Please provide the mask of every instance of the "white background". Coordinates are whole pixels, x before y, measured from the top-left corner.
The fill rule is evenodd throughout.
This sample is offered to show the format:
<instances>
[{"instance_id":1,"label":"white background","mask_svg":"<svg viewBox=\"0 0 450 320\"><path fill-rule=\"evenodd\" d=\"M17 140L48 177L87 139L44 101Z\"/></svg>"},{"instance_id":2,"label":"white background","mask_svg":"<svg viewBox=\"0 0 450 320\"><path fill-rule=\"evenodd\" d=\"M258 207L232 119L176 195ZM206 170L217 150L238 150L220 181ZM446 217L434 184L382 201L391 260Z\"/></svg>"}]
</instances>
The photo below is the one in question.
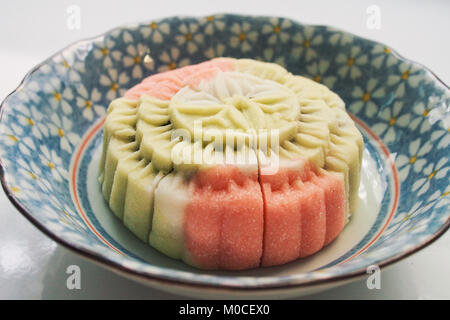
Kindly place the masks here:
<instances>
[{"instance_id":1,"label":"white background","mask_svg":"<svg viewBox=\"0 0 450 320\"><path fill-rule=\"evenodd\" d=\"M17 86L27 71L52 54L74 41L100 34L118 25L175 15L205 15L220 12L259 15L272 15L289 17L304 23L331 25L364 37L382 42L392 47L404 56L427 66L446 83L450 83L450 45L448 34L450 30L450 1L307 1L255 0L197 1L193 0L101 1L30 1L1 1L0 8L0 100ZM81 258L58 245L42 234L14 209L0 190L0 298L48 299L63 298L146 298L150 299L179 298L144 286L118 276ZM424 250L382 272L382 290L367 290L365 279L309 297L322 299L335 298L350 299L379 298L418 299L450 299L450 232ZM82 290L69 291L66 287L66 267L73 264L80 265L82 274ZM70 30L66 27L67 7L74 4L81 8L81 29ZM366 11L370 5L378 5L381 11L381 30L371 30L366 27L368 15Z\"/></svg>"}]
</instances>

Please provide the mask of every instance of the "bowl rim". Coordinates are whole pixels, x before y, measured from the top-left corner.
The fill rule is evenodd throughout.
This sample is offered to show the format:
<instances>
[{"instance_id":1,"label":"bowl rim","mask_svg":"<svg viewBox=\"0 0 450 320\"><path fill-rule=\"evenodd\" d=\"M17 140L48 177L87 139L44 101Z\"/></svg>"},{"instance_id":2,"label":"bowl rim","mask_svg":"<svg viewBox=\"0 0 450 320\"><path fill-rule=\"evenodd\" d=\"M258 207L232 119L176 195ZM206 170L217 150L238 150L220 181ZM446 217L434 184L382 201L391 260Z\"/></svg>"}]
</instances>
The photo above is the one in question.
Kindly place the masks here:
<instances>
[{"instance_id":1,"label":"bowl rim","mask_svg":"<svg viewBox=\"0 0 450 320\"><path fill-rule=\"evenodd\" d=\"M367 274L366 268L362 267L354 271L317 279L296 279L289 282L280 284L276 283L246 283L241 285L221 283L222 276L211 275L215 278L219 278L218 282L208 281L195 281L191 279L180 279L168 278L163 275L156 275L149 272L137 270L122 264L94 251L67 240L55 234L33 216L32 212L23 206L7 184L5 174L5 169L0 156L0 181L3 189L8 199L21 214L38 229L52 240L73 252L85 258L131 278L136 278L148 282L157 282L164 285L178 285L199 288L213 288L227 291L231 290L254 291L302 288L337 283L359 278ZM219 15L238 17L242 19L259 19L279 18L288 20L298 25L316 28L330 28L334 31L367 41L371 43L388 47L393 55L401 61L416 65L429 73L434 81L450 92L450 87L446 84L431 70L422 64L406 58L390 47L381 42L368 39L347 31L327 25L306 24L287 17L262 15L245 15L222 13L215 13L210 15ZM142 24L145 22L124 24L110 29L96 36L85 38L74 42L59 50L43 61L39 63L26 73L24 77L16 88L4 98L0 105L0 122L2 121L8 101L29 79L33 73L37 71L48 62L65 52L86 42L92 42L105 36L116 30ZM411 255L428 246L442 236L450 227L450 217L435 233L429 236L422 242L404 251L385 259L376 265L381 269L387 267ZM159 19L201 19L207 15L191 16L176 15L164 17Z\"/></svg>"}]
</instances>

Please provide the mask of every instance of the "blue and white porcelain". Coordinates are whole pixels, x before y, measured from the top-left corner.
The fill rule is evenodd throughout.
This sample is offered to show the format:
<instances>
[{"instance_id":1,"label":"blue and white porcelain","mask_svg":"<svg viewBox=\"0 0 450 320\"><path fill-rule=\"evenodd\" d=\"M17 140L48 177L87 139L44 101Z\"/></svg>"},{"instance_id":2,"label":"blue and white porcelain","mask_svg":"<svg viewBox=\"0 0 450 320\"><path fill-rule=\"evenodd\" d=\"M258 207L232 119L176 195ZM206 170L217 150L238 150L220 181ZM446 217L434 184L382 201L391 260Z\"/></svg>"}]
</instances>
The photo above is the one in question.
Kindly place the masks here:
<instances>
[{"instance_id":1,"label":"blue and white porcelain","mask_svg":"<svg viewBox=\"0 0 450 320\"><path fill-rule=\"evenodd\" d=\"M10 200L29 221L54 240L72 250L119 273L165 290L198 297L282 298L296 296L320 290L367 275L368 266L376 265L382 268L421 249L442 235L450 226L449 156L450 152L450 89L426 68L402 57L388 47L330 27L305 25L283 18L215 15L207 18L175 17L117 28L93 39L78 42L62 50L30 71L16 90L6 98L1 107L0 135L1 179L3 187ZM342 97L366 140L360 193L361 205L340 237L328 247L312 257L281 266L238 272L217 272L197 270L164 256L136 238L111 214L101 195L97 180L99 149L101 145L102 125L108 103L147 75L213 58L219 56L246 57L279 63L295 74L304 75L325 84Z\"/></svg>"}]
</instances>

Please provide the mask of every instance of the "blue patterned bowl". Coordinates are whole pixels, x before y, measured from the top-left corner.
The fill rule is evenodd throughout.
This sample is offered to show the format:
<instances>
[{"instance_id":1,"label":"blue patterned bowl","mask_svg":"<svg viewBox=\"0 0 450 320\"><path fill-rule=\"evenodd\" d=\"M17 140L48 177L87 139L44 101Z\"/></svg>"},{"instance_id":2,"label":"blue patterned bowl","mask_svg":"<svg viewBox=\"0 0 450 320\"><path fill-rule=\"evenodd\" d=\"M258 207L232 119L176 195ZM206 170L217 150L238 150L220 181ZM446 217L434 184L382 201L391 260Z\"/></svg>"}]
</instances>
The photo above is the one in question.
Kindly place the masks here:
<instances>
[{"instance_id":1,"label":"blue patterned bowl","mask_svg":"<svg viewBox=\"0 0 450 320\"><path fill-rule=\"evenodd\" d=\"M214 297L290 297L316 291L364 276L371 265L386 266L405 257L429 244L445 232L450 226L449 193L449 162L450 146L449 89L426 68L403 58L386 46L328 27L303 25L284 18L250 17L231 15L217 15L203 18L177 17L117 28L99 37L79 42L64 49L29 72L18 88L6 98L1 107L1 181L8 197L24 216L52 239L80 254L134 279L171 291L188 295ZM360 192L361 204L348 226L336 241L314 256L282 266L238 272L208 272L197 270L162 255L133 236L110 212L101 195L97 180L99 152L105 111L110 101L138 82L142 77L164 70L206 60L216 56L248 57L279 63L295 74L304 75L327 85L344 99L348 109L363 134L366 143Z\"/></svg>"}]
</instances>

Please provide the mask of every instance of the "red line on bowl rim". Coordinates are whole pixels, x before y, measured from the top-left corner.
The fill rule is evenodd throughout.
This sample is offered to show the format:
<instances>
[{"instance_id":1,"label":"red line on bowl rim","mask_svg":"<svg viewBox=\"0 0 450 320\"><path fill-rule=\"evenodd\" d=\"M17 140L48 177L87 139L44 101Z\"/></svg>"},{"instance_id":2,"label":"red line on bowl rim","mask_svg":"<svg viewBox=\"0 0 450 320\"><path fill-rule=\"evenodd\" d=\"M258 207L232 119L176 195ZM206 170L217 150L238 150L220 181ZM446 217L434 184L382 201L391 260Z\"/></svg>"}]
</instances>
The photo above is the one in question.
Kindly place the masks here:
<instances>
[{"instance_id":1,"label":"red line on bowl rim","mask_svg":"<svg viewBox=\"0 0 450 320\"><path fill-rule=\"evenodd\" d=\"M92 137L103 125L106 119L104 118L92 127L84 137L80 146L76 152L71 175L72 179L71 184L73 199L77 208L88 227L97 237L109 247L118 253L124 256L124 253L118 249L104 238L96 229L89 220L80 203L76 186L77 182L77 170L81 156L87 144Z\"/></svg>"},{"instance_id":2,"label":"red line on bowl rim","mask_svg":"<svg viewBox=\"0 0 450 320\"><path fill-rule=\"evenodd\" d=\"M399 185L397 171L395 165L388 148L384 144L381 140L365 123L353 115L349 114L353 120L367 132L378 144L381 148L386 157L390 163L393 176L394 180L394 198L390 213L385 223L375 237L367 244L361 249L357 252L348 258L340 262L339 265L343 264L351 260L359 255L368 249L381 235L385 230L389 224L393 217L396 211L398 205L399 193Z\"/></svg>"}]
</instances>

